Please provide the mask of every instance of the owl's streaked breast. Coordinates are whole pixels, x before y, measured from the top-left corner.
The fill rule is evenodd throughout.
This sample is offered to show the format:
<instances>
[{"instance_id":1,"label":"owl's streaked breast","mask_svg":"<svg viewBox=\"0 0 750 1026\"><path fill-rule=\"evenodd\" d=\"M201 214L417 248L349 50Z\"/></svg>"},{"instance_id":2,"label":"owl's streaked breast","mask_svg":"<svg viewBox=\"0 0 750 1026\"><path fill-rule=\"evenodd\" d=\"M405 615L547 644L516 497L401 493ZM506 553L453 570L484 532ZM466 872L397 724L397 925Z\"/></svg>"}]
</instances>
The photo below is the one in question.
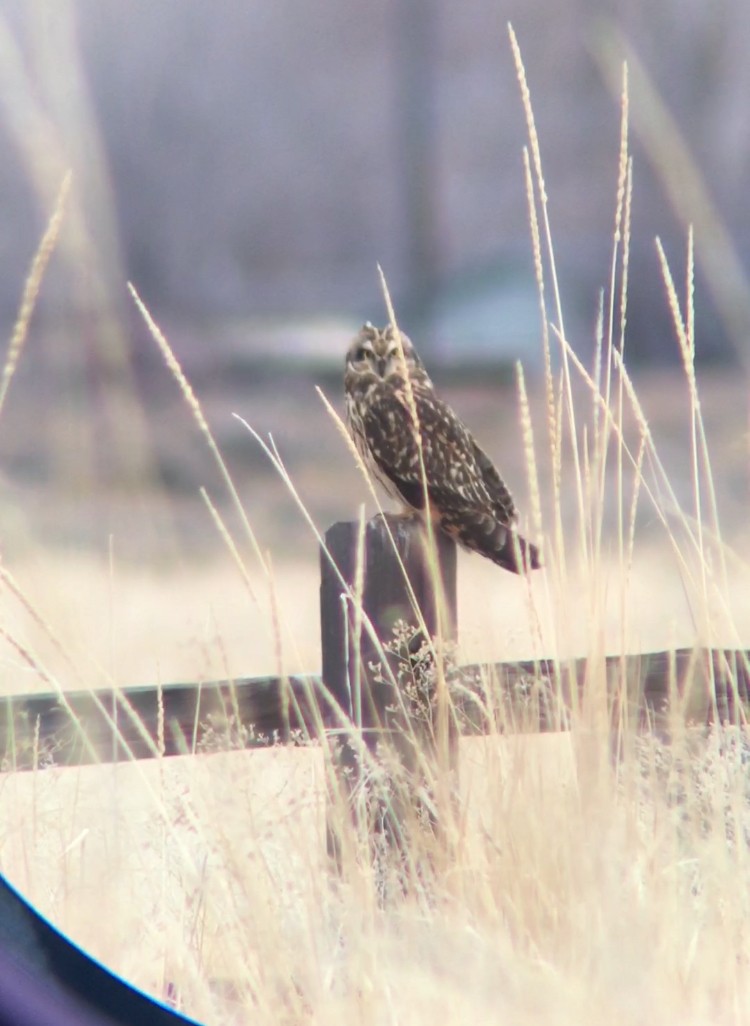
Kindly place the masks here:
<instances>
[{"instance_id":1,"label":"owl's streaked breast","mask_svg":"<svg viewBox=\"0 0 750 1026\"><path fill-rule=\"evenodd\" d=\"M390 497L404 505L404 497L389 476L382 470L377 457L372 448L372 441L368 436L365 421L366 410L373 397L377 387L377 383L373 383L365 389L355 389L346 393L346 407L347 425L358 452L368 472L384 489Z\"/></svg>"}]
</instances>

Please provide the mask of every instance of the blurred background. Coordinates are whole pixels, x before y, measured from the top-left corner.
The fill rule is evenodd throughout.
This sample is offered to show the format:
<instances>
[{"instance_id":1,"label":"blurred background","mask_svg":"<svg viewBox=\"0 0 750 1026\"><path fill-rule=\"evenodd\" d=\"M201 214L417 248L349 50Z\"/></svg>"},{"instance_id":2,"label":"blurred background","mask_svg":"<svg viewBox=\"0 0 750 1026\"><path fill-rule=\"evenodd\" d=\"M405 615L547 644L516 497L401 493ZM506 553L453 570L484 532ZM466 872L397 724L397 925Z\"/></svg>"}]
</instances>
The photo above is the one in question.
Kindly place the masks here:
<instances>
[{"instance_id":1,"label":"blurred background","mask_svg":"<svg viewBox=\"0 0 750 1026\"><path fill-rule=\"evenodd\" d=\"M378 4L221 0L136 5L126 0L6 0L0 3L0 210L0 322L9 338L27 270L67 168L74 183L66 219L0 423L0 526L5 557L31 560L42 542L62 551L187 564L224 548L197 490L205 486L234 529L225 487L174 381L127 294L131 280L166 334L201 401L257 530L260 544L281 561L302 560L315 579L316 545L277 473L233 413L240 413L264 437L270 431L319 527L352 517L369 496L313 386L320 385L340 411L342 353L363 319L386 320L376 264L385 270L401 326L411 334L454 405L479 435L517 491L526 487L512 367L522 360L539 414L540 324L523 172L524 116L507 29L511 20L521 46L537 122L568 339L587 365L591 361L600 291L609 283L617 179L622 61L628 57L634 184L626 356L676 479L677 496L690 498L684 387L674 384L679 355L653 239L660 236L677 279L684 280L687 225L695 224L697 360L707 369L706 415L720 443L721 502L743 524L747 498L746 385L736 368L748 364L750 208L745 195L750 174L750 7L745 0L627 0L566 0L542 7L519 0L478 0L468 8L441 0L386 0Z\"/></svg>"},{"instance_id":2,"label":"blurred background","mask_svg":"<svg viewBox=\"0 0 750 1026\"><path fill-rule=\"evenodd\" d=\"M631 73L635 174L630 302L630 349L641 358L666 359L674 350L652 239L660 235L670 255L682 254L686 219L700 221L687 177L698 172L745 268L750 254L750 208L744 200L750 165L750 124L748 119L750 12L744 0L665 0L656 7L647 1L566 0L543 10L522 2L481 0L468 12L442 0L389 0L359 9L343 2L307 9L291 2L224 0L134 5L124 0L31 0L2 3L0 64L3 232L0 301L5 324L13 317L25 268L64 168L72 167L89 259L44 296L54 315L107 314L124 301L123 278L132 279L158 316L213 330L234 318L247 323L241 347L283 350L339 353L333 328L383 314L375 267L382 264L404 322L438 352L457 360L478 349L536 360L538 330L521 153L526 136L506 25L512 20L523 52L538 124L571 341L591 345L598 289L605 283L611 244L618 147L620 63L630 50L676 122L696 166L677 169L685 195L676 195L661 165L681 158L678 152L642 146L649 98ZM725 316L700 280L701 351L705 357L731 355ZM284 334L264 333L260 319L297 324ZM717 239L697 238L699 249L717 245Z\"/></svg>"}]
</instances>

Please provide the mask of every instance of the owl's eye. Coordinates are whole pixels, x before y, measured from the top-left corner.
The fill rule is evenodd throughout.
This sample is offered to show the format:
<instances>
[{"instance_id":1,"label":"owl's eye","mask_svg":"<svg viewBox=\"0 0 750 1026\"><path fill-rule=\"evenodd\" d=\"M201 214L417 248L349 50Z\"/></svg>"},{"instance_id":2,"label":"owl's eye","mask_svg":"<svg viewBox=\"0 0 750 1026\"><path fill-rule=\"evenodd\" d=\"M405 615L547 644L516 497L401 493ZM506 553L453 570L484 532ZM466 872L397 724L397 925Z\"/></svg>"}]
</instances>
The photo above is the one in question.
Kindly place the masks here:
<instances>
[{"instance_id":1,"label":"owl's eye","mask_svg":"<svg viewBox=\"0 0 750 1026\"><path fill-rule=\"evenodd\" d=\"M363 362L367 360L369 356L370 352L369 348L364 346L360 346L355 353L355 362Z\"/></svg>"}]
</instances>

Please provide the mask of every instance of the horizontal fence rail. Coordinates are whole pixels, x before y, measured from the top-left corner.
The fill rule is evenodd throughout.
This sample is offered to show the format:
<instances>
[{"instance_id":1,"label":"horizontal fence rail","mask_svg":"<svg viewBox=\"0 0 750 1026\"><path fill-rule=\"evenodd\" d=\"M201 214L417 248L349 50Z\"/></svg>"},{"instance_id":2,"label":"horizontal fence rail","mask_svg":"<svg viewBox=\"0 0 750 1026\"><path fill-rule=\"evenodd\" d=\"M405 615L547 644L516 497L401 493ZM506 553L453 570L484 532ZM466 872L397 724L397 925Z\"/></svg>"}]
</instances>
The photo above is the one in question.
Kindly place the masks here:
<instances>
[{"instance_id":1,"label":"horizontal fence rail","mask_svg":"<svg viewBox=\"0 0 750 1026\"><path fill-rule=\"evenodd\" d=\"M300 743L346 725L348 710L340 711L316 674L285 678L269 677L62 693L9 696L0 702L0 738L4 739L0 766L6 771L166 757L193 753ZM739 721L750 698L750 651L700 648L611 657L595 662L585 659L506 662L462 666L451 673L452 698L462 734L488 733L501 729L503 721L487 707L504 708L519 730L564 730L575 701L583 702L593 675L606 674L611 712L626 692L630 715L641 721L664 722L670 705L677 701L683 718L695 723Z\"/></svg>"},{"instance_id":2,"label":"horizontal fence rail","mask_svg":"<svg viewBox=\"0 0 750 1026\"><path fill-rule=\"evenodd\" d=\"M456 544L439 532L432 538L417 518L385 514L366 522L340 522L329 527L320 554L322 675L255 678L5 697L0 703L0 769L7 771L155 758L321 740L328 734L359 735L372 753L380 741L398 746L405 731L415 730L428 747L438 734L455 765L455 734L566 730L577 710L586 715L589 726L620 728L624 723L669 730L672 715L685 723L744 722L750 691L750 651L700 648L588 659L518 661L456 667L449 656L457 639ZM428 675L409 696L409 673L417 674L419 654L427 643ZM405 656L392 646L396 636L407 638ZM409 761L408 745L398 755Z\"/></svg>"}]
</instances>

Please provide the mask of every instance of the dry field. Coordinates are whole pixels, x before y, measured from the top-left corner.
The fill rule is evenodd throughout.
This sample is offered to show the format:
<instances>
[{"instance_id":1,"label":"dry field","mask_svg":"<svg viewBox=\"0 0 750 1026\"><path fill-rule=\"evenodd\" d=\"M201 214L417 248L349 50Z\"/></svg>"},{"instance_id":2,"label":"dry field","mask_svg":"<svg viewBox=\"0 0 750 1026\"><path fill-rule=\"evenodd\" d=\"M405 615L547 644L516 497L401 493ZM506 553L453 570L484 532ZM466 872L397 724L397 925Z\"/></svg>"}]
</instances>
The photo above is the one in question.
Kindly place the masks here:
<instances>
[{"instance_id":1,"label":"dry field","mask_svg":"<svg viewBox=\"0 0 750 1026\"><path fill-rule=\"evenodd\" d=\"M723 769L676 802L654 770L655 756L602 770L606 738L591 739L581 734L462 742L460 780L465 819L450 871L390 909L379 909L365 859L342 889L326 866L323 804L325 772L320 749L203 755L128 765L46 770L2 777L1 870L80 943L138 984L159 995L175 984L187 1011L206 1022L428 1022L643 1022L741 1022L750 1007L744 982L749 939L743 883L738 897L734 880L747 859L745 848L726 845L722 803L744 801L745 776ZM3 693L86 687L319 670L317 543L277 474L256 460L253 438L237 438L233 409L274 433L318 527L356 514L368 491L313 388L298 382L293 404L262 389L225 399L209 394L205 405L218 438L226 431L238 491L272 571L268 576L235 529L248 572L245 580L196 494L143 488L126 492L94 482L76 490L63 480L10 480L3 511L4 567L19 589L2 589ZM645 650L698 643L746 644L750 638L750 592L745 571L747 456L744 383L717 371L700 383L725 540L734 546L726 584L710 583L705 601L648 504L639 509L631 565L622 567L613 512L607 509L600 559L583 559L576 530L575 471L568 455L562 470L569 565L563 581L552 569L536 575L530 588L474 556L459 555L460 654L466 661ZM515 389L448 388L449 397L497 457L525 510L529 510ZM689 409L682 377L665 371L644 376L636 385L678 496L690 496ZM182 467L205 460L200 440L184 429L184 410L166 397L158 406L158 433L174 432ZM10 436L19 450L44 431L32 417ZM710 827L689 831L699 799L711 809ZM531 392L532 419L543 424L544 392L538 382ZM229 520L232 510L216 487L216 503ZM698 758L715 758L715 737Z\"/></svg>"}]
</instances>

